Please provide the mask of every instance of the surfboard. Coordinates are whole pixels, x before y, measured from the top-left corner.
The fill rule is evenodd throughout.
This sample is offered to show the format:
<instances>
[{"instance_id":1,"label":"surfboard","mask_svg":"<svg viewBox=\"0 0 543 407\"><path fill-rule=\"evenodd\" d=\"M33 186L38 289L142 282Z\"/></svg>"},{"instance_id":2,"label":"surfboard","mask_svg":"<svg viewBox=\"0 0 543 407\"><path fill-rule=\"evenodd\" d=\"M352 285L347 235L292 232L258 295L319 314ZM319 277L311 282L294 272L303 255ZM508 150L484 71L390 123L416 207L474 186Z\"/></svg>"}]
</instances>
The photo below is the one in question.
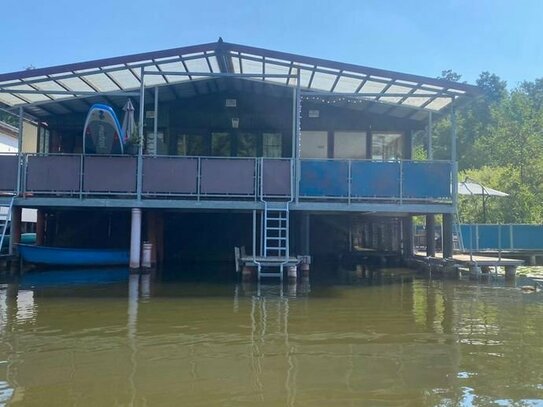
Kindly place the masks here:
<instances>
[{"instance_id":1,"label":"surfboard","mask_svg":"<svg viewBox=\"0 0 543 407\"><path fill-rule=\"evenodd\" d=\"M110 106L102 104L93 104L89 110L85 123L83 134L83 150L84 154L123 154L122 130L117 117L114 111Z\"/></svg>"}]
</instances>

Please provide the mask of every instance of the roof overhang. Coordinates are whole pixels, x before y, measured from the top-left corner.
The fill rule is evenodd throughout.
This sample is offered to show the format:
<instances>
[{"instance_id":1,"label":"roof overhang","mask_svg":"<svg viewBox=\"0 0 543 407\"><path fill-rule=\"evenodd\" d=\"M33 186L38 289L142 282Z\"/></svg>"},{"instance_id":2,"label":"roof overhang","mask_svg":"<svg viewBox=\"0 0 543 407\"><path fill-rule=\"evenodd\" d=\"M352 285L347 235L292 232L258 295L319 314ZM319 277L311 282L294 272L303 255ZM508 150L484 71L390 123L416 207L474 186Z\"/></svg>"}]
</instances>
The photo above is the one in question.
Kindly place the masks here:
<instances>
[{"instance_id":1,"label":"roof overhang","mask_svg":"<svg viewBox=\"0 0 543 407\"><path fill-rule=\"evenodd\" d=\"M302 97L315 100L337 100L386 105L386 113L394 115L396 107L401 117L407 109L414 112L410 118L417 119L425 118L428 112L442 113L455 102L479 95L479 88L466 84L314 58L224 42L220 40L217 42L153 52L97 60L79 63L0 74L0 103L8 107L22 106L26 111L38 117L50 115L47 105L60 105L70 100L100 96L108 97L136 95L141 87L143 77L144 87L188 85L198 81L221 78L240 78L288 87L299 87Z\"/></svg>"}]
</instances>

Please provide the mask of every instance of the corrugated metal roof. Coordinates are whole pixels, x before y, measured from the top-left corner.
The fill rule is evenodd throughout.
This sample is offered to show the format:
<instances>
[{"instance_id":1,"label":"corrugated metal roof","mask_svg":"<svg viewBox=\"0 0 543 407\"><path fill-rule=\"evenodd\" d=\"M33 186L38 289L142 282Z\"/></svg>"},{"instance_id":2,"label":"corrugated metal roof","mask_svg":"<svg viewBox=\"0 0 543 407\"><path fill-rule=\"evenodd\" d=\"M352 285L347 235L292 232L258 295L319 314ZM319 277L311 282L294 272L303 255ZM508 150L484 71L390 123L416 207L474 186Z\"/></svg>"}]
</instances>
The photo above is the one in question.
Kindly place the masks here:
<instances>
[{"instance_id":1,"label":"corrugated metal roof","mask_svg":"<svg viewBox=\"0 0 543 407\"><path fill-rule=\"evenodd\" d=\"M314 58L224 42L220 40L216 42L166 50L16 72L0 74L0 102L9 107L18 106L28 107L29 112L39 117L66 112L63 102L85 97L114 96L124 92L137 91L140 87L143 70L145 87L182 85L220 77L236 77L291 87L299 85L305 95L317 95L321 97L334 97L357 98L392 106L385 113L405 118L405 109L440 112L450 107L451 101L477 95L480 89L472 85Z\"/></svg>"}]
</instances>

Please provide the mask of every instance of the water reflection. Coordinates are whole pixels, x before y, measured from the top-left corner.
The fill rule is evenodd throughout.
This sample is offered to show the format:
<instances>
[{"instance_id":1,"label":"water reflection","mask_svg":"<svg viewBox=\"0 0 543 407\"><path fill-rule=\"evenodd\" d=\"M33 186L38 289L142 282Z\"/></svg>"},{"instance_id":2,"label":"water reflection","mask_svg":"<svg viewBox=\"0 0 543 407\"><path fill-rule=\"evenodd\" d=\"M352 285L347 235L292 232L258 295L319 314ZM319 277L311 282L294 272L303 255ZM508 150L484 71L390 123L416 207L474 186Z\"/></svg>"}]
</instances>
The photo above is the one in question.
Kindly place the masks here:
<instances>
[{"instance_id":1,"label":"water reflection","mask_svg":"<svg viewBox=\"0 0 543 407\"><path fill-rule=\"evenodd\" d=\"M226 284L163 281L158 274L124 274L123 281L54 286L33 284L32 288L22 282L0 285L0 405L42 405L45 399L52 405L176 405L181 399L185 405L327 405L340 403L350 405L518 405L543 403L543 353L540 336L543 331L543 294L528 295L497 280L482 282L416 279L403 269L385 270L356 270L338 275L336 282L323 284L305 279L293 284L275 282Z\"/></svg>"}]
</instances>

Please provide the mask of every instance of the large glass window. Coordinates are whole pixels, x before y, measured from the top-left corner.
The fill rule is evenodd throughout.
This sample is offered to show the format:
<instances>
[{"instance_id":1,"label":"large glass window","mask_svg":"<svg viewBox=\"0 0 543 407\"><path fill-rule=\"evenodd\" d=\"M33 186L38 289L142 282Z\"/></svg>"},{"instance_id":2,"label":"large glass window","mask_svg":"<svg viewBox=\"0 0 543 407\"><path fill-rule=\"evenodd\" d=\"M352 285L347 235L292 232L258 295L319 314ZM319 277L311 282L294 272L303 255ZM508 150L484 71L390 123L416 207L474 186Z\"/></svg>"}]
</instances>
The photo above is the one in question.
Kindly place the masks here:
<instances>
[{"instance_id":1,"label":"large glass window","mask_svg":"<svg viewBox=\"0 0 543 407\"><path fill-rule=\"evenodd\" d=\"M373 133L372 138L372 159L377 160L386 160L384 161L402 159L402 134L398 133Z\"/></svg>"},{"instance_id":2,"label":"large glass window","mask_svg":"<svg viewBox=\"0 0 543 407\"><path fill-rule=\"evenodd\" d=\"M278 158L282 156L282 133L263 133L263 156L265 157Z\"/></svg>"},{"instance_id":3,"label":"large glass window","mask_svg":"<svg viewBox=\"0 0 543 407\"><path fill-rule=\"evenodd\" d=\"M257 135L253 133L239 133L237 140L237 157L257 157Z\"/></svg>"},{"instance_id":4,"label":"large glass window","mask_svg":"<svg viewBox=\"0 0 543 407\"><path fill-rule=\"evenodd\" d=\"M177 143L177 154L187 156L202 156L207 155L207 148L204 135L193 135L183 134L178 136Z\"/></svg>"},{"instance_id":5,"label":"large glass window","mask_svg":"<svg viewBox=\"0 0 543 407\"><path fill-rule=\"evenodd\" d=\"M231 156L231 138L229 133L225 132L212 132L211 155L214 156Z\"/></svg>"},{"instance_id":6,"label":"large glass window","mask_svg":"<svg viewBox=\"0 0 543 407\"><path fill-rule=\"evenodd\" d=\"M344 132L340 131L334 133L334 158L355 159L362 159L366 158L366 132Z\"/></svg>"},{"instance_id":7,"label":"large glass window","mask_svg":"<svg viewBox=\"0 0 543 407\"><path fill-rule=\"evenodd\" d=\"M300 154L301 158L328 158L328 131L301 131L301 152Z\"/></svg>"}]
</instances>

